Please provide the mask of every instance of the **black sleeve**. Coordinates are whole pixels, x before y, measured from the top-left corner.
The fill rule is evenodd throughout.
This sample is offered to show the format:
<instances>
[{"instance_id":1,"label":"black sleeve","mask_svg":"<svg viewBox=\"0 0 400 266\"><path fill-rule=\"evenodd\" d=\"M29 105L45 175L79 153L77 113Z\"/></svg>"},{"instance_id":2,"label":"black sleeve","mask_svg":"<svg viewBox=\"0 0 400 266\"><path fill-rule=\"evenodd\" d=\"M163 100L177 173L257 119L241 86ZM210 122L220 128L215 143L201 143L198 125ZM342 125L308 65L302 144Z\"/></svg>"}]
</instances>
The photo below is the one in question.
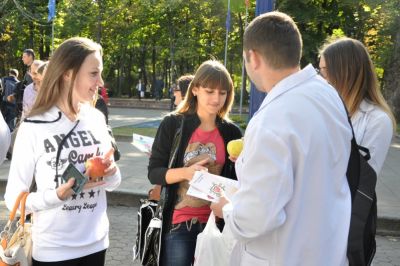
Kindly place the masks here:
<instances>
[{"instance_id":1,"label":"black sleeve","mask_svg":"<svg viewBox=\"0 0 400 266\"><path fill-rule=\"evenodd\" d=\"M243 137L242 131L241 131L239 127L234 124L232 126L232 133L233 139L239 139Z\"/></svg>"},{"instance_id":2,"label":"black sleeve","mask_svg":"<svg viewBox=\"0 0 400 266\"><path fill-rule=\"evenodd\" d=\"M229 155L227 149L227 145L229 141L242 138L242 133L240 129L235 124L231 123L229 123L229 127L228 128L229 134L227 134L226 144L225 151L226 155L225 162L221 175L228 178L232 179L237 180L237 177L235 169L235 163L233 162L229 159Z\"/></svg>"},{"instance_id":3,"label":"black sleeve","mask_svg":"<svg viewBox=\"0 0 400 266\"><path fill-rule=\"evenodd\" d=\"M177 118L171 115L164 118L159 127L156 134L154 142L152 147L152 151L151 155L149 159L148 172L148 178L151 183L154 184L166 185L166 173L168 169L168 164L171 151L172 145L173 140L177 126Z\"/></svg>"}]
</instances>

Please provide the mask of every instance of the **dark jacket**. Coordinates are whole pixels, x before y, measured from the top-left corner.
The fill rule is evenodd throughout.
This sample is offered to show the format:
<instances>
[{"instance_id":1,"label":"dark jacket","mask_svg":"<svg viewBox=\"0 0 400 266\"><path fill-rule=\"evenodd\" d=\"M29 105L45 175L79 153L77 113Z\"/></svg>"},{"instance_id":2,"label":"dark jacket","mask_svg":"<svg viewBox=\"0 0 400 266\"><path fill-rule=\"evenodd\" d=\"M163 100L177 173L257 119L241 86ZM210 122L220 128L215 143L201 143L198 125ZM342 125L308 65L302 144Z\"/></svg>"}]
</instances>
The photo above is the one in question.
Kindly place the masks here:
<instances>
[{"instance_id":1,"label":"dark jacket","mask_svg":"<svg viewBox=\"0 0 400 266\"><path fill-rule=\"evenodd\" d=\"M2 95L3 97L2 101L7 102L7 97L10 95L14 94L15 88L16 83L20 81L19 80L13 76L3 77L3 84L4 86ZM14 102L12 103L8 102L11 104L14 104Z\"/></svg>"},{"instance_id":2,"label":"dark jacket","mask_svg":"<svg viewBox=\"0 0 400 266\"><path fill-rule=\"evenodd\" d=\"M173 139L177 130L180 125L182 117L178 115L172 114L164 118L159 127L152 147L152 153L149 161L148 172L148 177L151 183L163 185L166 190L166 201L163 214L163 232L168 232L171 224L172 216L177 196L177 190L179 186L179 183L171 184L166 185L166 173L168 169L168 165ZM221 174L222 176L233 179L237 179L233 162L229 160L229 156L226 149L228 141L241 138L242 134L240 130L237 126L230 122L217 118L217 127L224 141L226 154L225 161ZM181 141L173 168L178 168L183 167L183 160L185 151L191 137L196 128L200 125L200 120L197 114L184 115L184 126Z\"/></svg>"}]
</instances>

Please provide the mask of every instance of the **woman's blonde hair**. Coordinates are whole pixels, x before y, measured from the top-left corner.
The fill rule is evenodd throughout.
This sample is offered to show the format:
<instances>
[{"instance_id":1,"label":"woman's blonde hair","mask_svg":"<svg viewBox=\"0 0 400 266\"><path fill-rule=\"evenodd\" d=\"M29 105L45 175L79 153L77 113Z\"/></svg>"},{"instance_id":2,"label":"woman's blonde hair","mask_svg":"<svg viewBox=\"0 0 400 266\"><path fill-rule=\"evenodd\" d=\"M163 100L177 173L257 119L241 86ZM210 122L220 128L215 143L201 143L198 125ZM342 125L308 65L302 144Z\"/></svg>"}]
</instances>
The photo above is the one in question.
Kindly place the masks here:
<instances>
[{"instance_id":1,"label":"woman's blonde hair","mask_svg":"<svg viewBox=\"0 0 400 266\"><path fill-rule=\"evenodd\" d=\"M353 116L358 109L362 101L365 99L381 108L391 119L393 124L393 128L396 129L396 122L393 114L389 106L382 95L372 61L366 48L360 41L350 38L345 37L326 42L320 50L320 55L324 58L326 65L327 78L334 88L336 88L343 99L351 116Z\"/></svg>"},{"instance_id":2,"label":"woman's blonde hair","mask_svg":"<svg viewBox=\"0 0 400 266\"><path fill-rule=\"evenodd\" d=\"M77 113L73 106L72 97L74 83L76 76L80 69L80 68L87 56L98 51L102 55L102 49L100 45L87 38L75 37L65 41L56 49L49 62L42 82L41 89L38 94L29 116L32 116L44 113L56 104L62 96L64 90L68 90L67 99L68 107L73 114ZM68 87L64 79L64 74L72 69L71 83L70 81Z\"/></svg>"},{"instance_id":3,"label":"woman's blonde hair","mask_svg":"<svg viewBox=\"0 0 400 266\"><path fill-rule=\"evenodd\" d=\"M197 97L193 93L193 88L197 87L198 89L199 87L223 90L227 91L227 97L225 102L223 106L219 111L217 115L223 119L228 119L228 115L230 111L233 104L234 96L234 92L233 83L229 73L223 64L215 60L209 60L202 63L197 70L192 81L191 81L184 99L181 103L177 108L176 113L185 114L192 114L197 112Z\"/></svg>"}]
</instances>

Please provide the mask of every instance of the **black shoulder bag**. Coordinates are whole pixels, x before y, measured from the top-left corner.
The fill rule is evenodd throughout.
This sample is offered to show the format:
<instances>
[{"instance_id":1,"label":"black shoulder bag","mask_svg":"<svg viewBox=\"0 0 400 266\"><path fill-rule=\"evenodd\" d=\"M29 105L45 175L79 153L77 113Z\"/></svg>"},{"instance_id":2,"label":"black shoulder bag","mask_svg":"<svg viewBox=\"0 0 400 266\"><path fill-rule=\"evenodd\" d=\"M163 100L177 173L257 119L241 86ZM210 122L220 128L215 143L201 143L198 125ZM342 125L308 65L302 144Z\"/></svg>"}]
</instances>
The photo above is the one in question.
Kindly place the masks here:
<instances>
[{"instance_id":1,"label":"black shoulder bag","mask_svg":"<svg viewBox=\"0 0 400 266\"><path fill-rule=\"evenodd\" d=\"M371 265L373 259L376 251L376 243L375 239L377 220L377 199L375 190L377 179L377 175L375 171L369 164L370 154L367 148L357 144L351 120L343 100L342 101L346 110L350 126L352 130L351 151L346 174L351 193L351 214L347 250L347 256L350 266L367 266Z\"/></svg>"},{"instance_id":2,"label":"black shoulder bag","mask_svg":"<svg viewBox=\"0 0 400 266\"><path fill-rule=\"evenodd\" d=\"M138 211L138 227L135 245L133 248L133 260L140 259L141 265L150 266L155 266L159 265L161 251L162 231L163 218L162 216L166 200L166 195L164 187L161 191L161 196L158 202L152 200L144 199L140 200L141 204ZM173 141L169 159L168 168L172 168L176 160L177 152L181 143L181 139L184 122L184 117L182 116L180 125L175 134Z\"/></svg>"}]
</instances>

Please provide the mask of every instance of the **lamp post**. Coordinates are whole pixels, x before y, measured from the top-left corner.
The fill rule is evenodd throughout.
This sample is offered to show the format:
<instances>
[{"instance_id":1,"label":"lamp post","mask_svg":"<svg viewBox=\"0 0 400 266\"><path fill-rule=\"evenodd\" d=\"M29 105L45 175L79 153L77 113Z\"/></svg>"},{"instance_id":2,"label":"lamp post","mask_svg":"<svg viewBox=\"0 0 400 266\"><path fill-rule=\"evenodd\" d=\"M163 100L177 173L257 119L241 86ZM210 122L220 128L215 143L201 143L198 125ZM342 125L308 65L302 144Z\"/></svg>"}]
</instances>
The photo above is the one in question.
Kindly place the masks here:
<instances>
[{"instance_id":1,"label":"lamp post","mask_svg":"<svg viewBox=\"0 0 400 266\"><path fill-rule=\"evenodd\" d=\"M243 93L246 87L245 67L245 65L244 58L242 58L242 84L240 94L240 105L239 110L240 116L241 118L242 113L243 97ZM246 2L245 21L245 28L247 27L248 21L248 5Z\"/></svg>"},{"instance_id":2,"label":"lamp post","mask_svg":"<svg viewBox=\"0 0 400 266\"><path fill-rule=\"evenodd\" d=\"M227 54L228 44L228 40L230 25L230 0L228 0L228 8L226 20L226 35L225 44L224 61L224 65L226 68L227 60Z\"/></svg>"}]
</instances>

